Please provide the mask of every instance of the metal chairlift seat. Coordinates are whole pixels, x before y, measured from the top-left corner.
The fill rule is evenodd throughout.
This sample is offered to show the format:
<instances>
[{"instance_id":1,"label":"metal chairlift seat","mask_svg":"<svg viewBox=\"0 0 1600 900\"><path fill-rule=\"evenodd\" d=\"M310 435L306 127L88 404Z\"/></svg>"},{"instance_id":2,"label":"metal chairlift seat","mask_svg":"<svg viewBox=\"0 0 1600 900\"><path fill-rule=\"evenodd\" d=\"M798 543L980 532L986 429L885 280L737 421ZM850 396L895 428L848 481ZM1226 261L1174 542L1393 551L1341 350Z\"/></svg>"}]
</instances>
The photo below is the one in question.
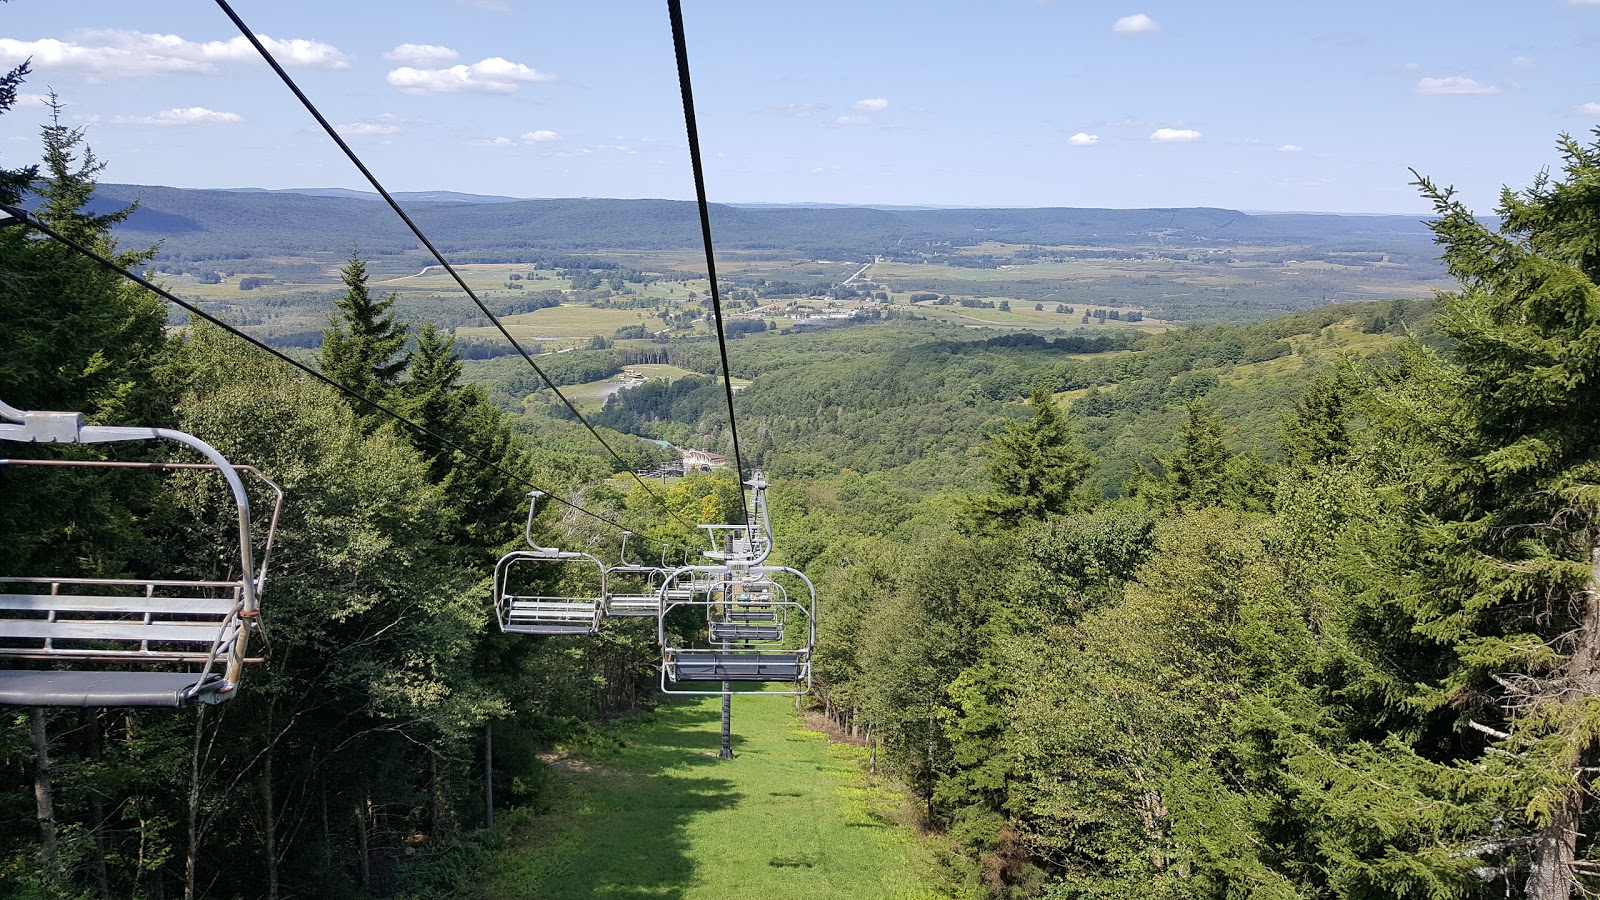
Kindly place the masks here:
<instances>
[{"instance_id":1,"label":"metal chairlift seat","mask_svg":"<svg viewBox=\"0 0 1600 900\"><path fill-rule=\"evenodd\" d=\"M812 653L816 642L815 589L802 573L786 567L748 566L695 566L672 571L662 589L662 613L658 621L658 639L662 648L661 689L666 693L714 695L722 690L696 686L709 682L778 683L787 685L787 690L764 690L764 694L788 696L807 693L810 685ZM762 642L771 646L711 647L686 646L667 632L667 615L676 606L703 606L707 608L707 638L715 643ZM795 599L774 579L781 576L804 587L804 598ZM803 616L803 628L787 626L787 615Z\"/></svg>"},{"instance_id":2,"label":"metal chairlift seat","mask_svg":"<svg viewBox=\"0 0 1600 900\"><path fill-rule=\"evenodd\" d=\"M653 617L658 615L660 610L659 586L666 574L665 570L653 566L635 565L621 565L607 568L607 586L605 615L617 617ZM624 589L625 593L616 593L619 587Z\"/></svg>"},{"instance_id":3,"label":"metal chairlift seat","mask_svg":"<svg viewBox=\"0 0 1600 900\"><path fill-rule=\"evenodd\" d=\"M542 491L532 491L525 537L531 549L512 551L497 561L493 582L493 600L502 632L538 635L593 635L598 633L605 610L607 566L589 554L542 547L533 540L532 525ZM574 567L585 569L592 564L598 572L593 590L574 594L552 595L521 593L514 574L531 568Z\"/></svg>"},{"instance_id":4,"label":"metal chairlift seat","mask_svg":"<svg viewBox=\"0 0 1600 900\"><path fill-rule=\"evenodd\" d=\"M170 579L0 576L0 698L0 705L86 707L180 707L195 703L220 703L235 695L244 665L262 658L249 656L249 638L256 631L270 550L284 493L252 466L232 466L217 450L189 434L165 429L86 426L80 413L22 412L0 402L0 439L24 443L94 443L143 440L171 440L200 452L209 463L151 463L48 459L0 459L0 465L58 467L217 471L227 481L238 515L237 579L207 581ZM241 471L263 482L275 496L258 567L254 562L255 539L248 495L239 476ZM51 667L16 668L12 661Z\"/></svg>"},{"instance_id":5,"label":"metal chairlift seat","mask_svg":"<svg viewBox=\"0 0 1600 900\"><path fill-rule=\"evenodd\" d=\"M623 530L618 566L607 567L604 615L615 617L653 617L659 614L660 602L659 589L669 570L663 567L631 562L627 559L628 540L632 535L631 531Z\"/></svg>"},{"instance_id":6,"label":"metal chairlift seat","mask_svg":"<svg viewBox=\"0 0 1600 900\"><path fill-rule=\"evenodd\" d=\"M775 624L750 624L722 621L713 621L708 624L708 638L714 642L740 642L744 643L781 641L784 635L784 626Z\"/></svg>"},{"instance_id":7,"label":"metal chairlift seat","mask_svg":"<svg viewBox=\"0 0 1600 900\"><path fill-rule=\"evenodd\" d=\"M605 608L606 567L599 560L589 554L548 549L531 551L514 551L501 558L495 570L494 596L502 630L508 633L543 635L592 635L598 633ZM542 566L551 564L569 566L576 564L585 567L592 564L597 572L597 590L579 595L543 595L518 593L514 587L513 573L531 565Z\"/></svg>"}]
</instances>

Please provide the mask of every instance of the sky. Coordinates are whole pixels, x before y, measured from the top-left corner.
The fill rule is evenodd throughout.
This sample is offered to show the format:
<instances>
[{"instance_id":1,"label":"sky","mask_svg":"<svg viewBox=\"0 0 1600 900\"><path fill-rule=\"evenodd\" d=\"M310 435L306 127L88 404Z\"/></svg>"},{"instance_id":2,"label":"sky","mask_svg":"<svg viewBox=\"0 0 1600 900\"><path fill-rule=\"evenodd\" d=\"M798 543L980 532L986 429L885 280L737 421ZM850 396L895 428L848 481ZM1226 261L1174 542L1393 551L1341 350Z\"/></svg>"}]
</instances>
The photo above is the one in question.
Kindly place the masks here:
<instances>
[{"instance_id":1,"label":"sky","mask_svg":"<svg viewBox=\"0 0 1600 900\"><path fill-rule=\"evenodd\" d=\"M1502 185L1526 186L1543 167L1559 168L1558 136L1565 131L1588 141L1600 120L1600 0L1342 0L1336 3L1167 0L920 0L683 0L708 194L713 202L816 202L873 205L1144 207L1210 206L1257 210L1424 214L1409 168L1455 188L1477 212L1491 212ZM524 197L692 198L694 194L665 2L546 0L233 0L234 6L390 190L445 190ZM0 66L31 58L33 70L17 108L0 118L0 167L36 161L49 89L107 166L102 181L194 187L367 187L213 2L13 0L0 6Z\"/></svg>"}]
</instances>

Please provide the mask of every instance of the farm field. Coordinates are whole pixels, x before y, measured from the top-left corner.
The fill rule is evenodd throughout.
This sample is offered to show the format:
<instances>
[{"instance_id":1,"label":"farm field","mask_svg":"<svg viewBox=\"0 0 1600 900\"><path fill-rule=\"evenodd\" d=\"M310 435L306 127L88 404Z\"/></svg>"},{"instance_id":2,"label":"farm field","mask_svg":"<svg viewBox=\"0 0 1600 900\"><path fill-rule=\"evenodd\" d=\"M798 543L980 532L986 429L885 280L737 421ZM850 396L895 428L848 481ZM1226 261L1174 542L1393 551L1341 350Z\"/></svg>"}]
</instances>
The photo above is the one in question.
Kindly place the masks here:
<instances>
[{"instance_id":1,"label":"farm field","mask_svg":"<svg viewBox=\"0 0 1600 900\"><path fill-rule=\"evenodd\" d=\"M658 328L661 322L645 309L610 309L565 304L560 306L501 317L508 330L520 341L557 342L597 335L609 337L620 327L640 324ZM456 330L457 338L492 342L504 341L497 330L490 325L461 327Z\"/></svg>"},{"instance_id":2,"label":"farm field","mask_svg":"<svg viewBox=\"0 0 1600 900\"><path fill-rule=\"evenodd\" d=\"M585 414L599 411L610 396L620 390L627 390L629 386L615 377L564 387L561 391ZM638 371L652 381L662 379L670 381L687 376L695 376L699 374L690 370L666 364L641 364L627 367ZM749 386L750 380L735 377L732 382L736 391Z\"/></svg>"},{"instance_id":3,"label":"farm field","mask_svg":"<svg viewBox=\"0 0 1600 900\"><path fill-rule=\"evenodd\" d=\"M499 900L560 900L606 896L671 897L680 900L908 900L949 896L940 884L933 852L902 823L903 796L866 776L863 748L827 743L821 734L804 729L788 698L734 696L734 761L718 760L720 698L706 697L668 703L649 716L611 727L600 746L553 758L561 785L553 812L526 821L483 869L491 874L477 896Z\"/></svg>"}]
</instances>

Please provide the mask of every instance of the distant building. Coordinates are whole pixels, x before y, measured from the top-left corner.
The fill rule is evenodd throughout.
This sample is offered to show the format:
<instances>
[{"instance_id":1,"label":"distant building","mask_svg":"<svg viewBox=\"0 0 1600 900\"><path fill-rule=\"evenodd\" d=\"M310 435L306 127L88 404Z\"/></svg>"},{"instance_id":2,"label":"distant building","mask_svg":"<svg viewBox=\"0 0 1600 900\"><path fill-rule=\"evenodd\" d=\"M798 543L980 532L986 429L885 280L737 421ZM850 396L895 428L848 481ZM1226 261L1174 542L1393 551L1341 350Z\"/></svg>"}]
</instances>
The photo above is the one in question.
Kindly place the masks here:
<instances>
[{"instance_id":1,"label":"distant building","mask_svg":"<svg viewBox=\"0 0 1600 900\"><path fill-rule=\"evenodd\" d=\"M727 463L726 457L709 451L689 449L684 449L681 455L683 467L687 471L709 471L713 469L725 467Z\"/></svg>"}]
</instances>

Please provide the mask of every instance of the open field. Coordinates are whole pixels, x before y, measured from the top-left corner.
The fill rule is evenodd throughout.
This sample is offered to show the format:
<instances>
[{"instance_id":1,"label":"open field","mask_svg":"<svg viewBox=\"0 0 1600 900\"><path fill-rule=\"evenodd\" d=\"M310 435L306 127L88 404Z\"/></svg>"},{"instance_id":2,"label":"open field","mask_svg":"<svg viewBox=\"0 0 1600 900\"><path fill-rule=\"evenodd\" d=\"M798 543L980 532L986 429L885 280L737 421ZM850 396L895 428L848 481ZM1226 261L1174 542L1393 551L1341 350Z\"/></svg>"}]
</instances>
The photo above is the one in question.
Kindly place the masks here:
<instances>
[{"instance_id":1,"label":"open field","mask_svg":"<svg viewBox=\"0 0 1600 900\"><path fill-rule=\"evenodd\" d=\"M602 408L609 397L620 390L627 390L629 386L615 377L563 387L562 392L585 414L597 412ZM642 364L628 367L643 373L650 380L664 379L669 381L688 376L699 376L695 372L675 366L662 364ZM750 380L735 377L732 382L736 391L749 386Z\"/></svg>"},{"instance_id":2,"label":"open field","mask_svg":"<svg viewBox=\"0 0 1600 900\"><path fill-rule=\"evenodd\" d=\"M502 322L518 341L556 342L599 335L609 337L619 328L630 325L644 325L652 329L660 327L660 321L647 310L611 309L571 305L564 305L502 317ZM491 325L459 327L456 332L458 338L494 342L504 340Z\"/></svg>"},{"instance_id":3,"label":"open field","mask_svg":"<svg viewBox=\"0 0 1600 900\"><path fill-rule=\"evenodd\" d=\"M865 775L863 749L827 743L821 734L804 730L787 698L734 695L734 761L716 759L720 699L711 697L672 702L642 721L620 724L601 748L554 760L563 786L555 810L528 823L483 868L491 874L479 896L499 900L560 900L597 897L667 897L679 900L906 900L947 896L939 887L933 855L901 821L903 798Z\"/></svg>"}]
</instances>

